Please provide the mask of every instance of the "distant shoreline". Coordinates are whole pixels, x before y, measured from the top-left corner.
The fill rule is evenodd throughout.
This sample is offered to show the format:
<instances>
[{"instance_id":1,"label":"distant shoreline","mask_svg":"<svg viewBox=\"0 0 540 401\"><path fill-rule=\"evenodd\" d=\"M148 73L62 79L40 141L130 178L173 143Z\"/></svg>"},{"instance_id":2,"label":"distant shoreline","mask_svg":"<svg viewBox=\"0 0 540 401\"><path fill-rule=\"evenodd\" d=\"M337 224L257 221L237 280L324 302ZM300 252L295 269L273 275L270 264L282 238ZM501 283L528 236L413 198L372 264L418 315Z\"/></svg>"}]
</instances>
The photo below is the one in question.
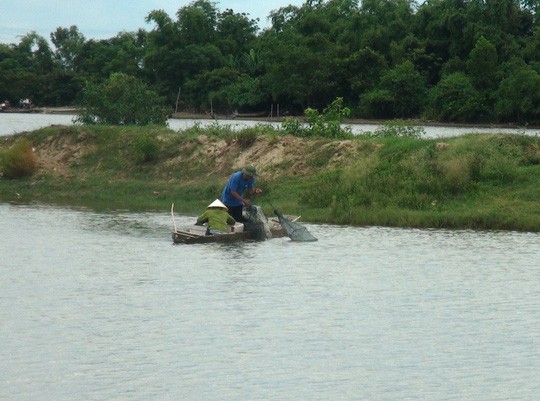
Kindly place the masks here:
<instances>
[{"instance_id":1,"label":"distant shoreline","mask_svg":"<svg viewBox=\"0 0 540 401\"><path fill-rule=\"evenodd\" d=\"M172 119L211 120L242 120L268 122L282 122L286 117L275 117L245 114L237 115L202 114L183 112L174 112L171 116ZM407 120L418 126L450 127L479 128L494 128L517 129L521 128L534 129L540 129L540 125L529 125L525 126L514 124L467 123L461 123L439 122L428 120ZM26 114L31 113L40 114L57 114L76 115L79 109L75 107L37 107L32 109L17 109L1 110L0 113L22 113ZM342 124L363 125L381 125L390 120L358 119L345 119ZM291 116L300 119L304 118L301 116Z\"/></svg>"}]
</instances>

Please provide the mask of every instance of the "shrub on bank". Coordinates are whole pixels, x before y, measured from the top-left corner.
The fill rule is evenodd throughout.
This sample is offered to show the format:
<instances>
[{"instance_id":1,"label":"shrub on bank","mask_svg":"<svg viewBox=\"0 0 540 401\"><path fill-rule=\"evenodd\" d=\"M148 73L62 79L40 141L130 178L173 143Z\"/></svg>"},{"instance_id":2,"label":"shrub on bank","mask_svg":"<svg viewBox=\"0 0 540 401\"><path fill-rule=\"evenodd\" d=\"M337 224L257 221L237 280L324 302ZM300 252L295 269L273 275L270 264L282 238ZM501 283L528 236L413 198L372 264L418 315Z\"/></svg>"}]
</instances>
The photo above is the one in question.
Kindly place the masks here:
<instances>
[{"instance_id":1,"label":"shrub on bank","mask_svg":"<svg viewBox=\"0 0 540 401\"><path fill-rule=\"evenodd\" d=\"M380 126L372 133L368 134L368 136L376 137L380 138L389 137L403 137L419 139L425 134L424 128L416 126L409 122L401 120L397 120L393 121L387 122Z\"/></svg>"},{"instance_id":2,"label":"shrub on bank","mask_svg":"<svg viewBox=\"0 0 540 401\"><path fill-rule=\"evenodd\" d=\"M5 178L18 178L32 175L36 168L36 158L33 152L31 143L26 140L21 140L8 149L0 152L0 170Z\"/></svg>"},{"instance_id":3,"label":"shrub on bank","mask_svg":"<svg viewBox=\"0 0 540 401\"><path fill-rule=\"evenodd\" d=\"M147 135L137 137L134 143L135 149L135 154L137 162L143 163L157 161L159 154L159 147L154 138Z\"/></svg>"},{"instance_id":4,"label":"shrub on bank","mask_svg":"<svg viewBox=\"0 0 540 401\"><path fill-rule=\"evenodd\" d=\"M311 207L326 210L333 221L354 224L380 224L421 226L472 227L490 227L505 228L512 225L505 216L514 208L523 191L527 201L522 205L534 211L536 201L540 201L540 191L525 185L521 190L520 183L533 182L540 173L535 158L530 156L539 144L535 137L511 137L503 135L468 135L458 138L452 138L445 142L415 139L408 136L399 138L387 137L370 139L379 145L369 157L363 157L346 167L323 171L311 177L300 197L301 202ZM478 205L489 209L491 202L498 211L487 212L476 219L466 217L467 213L473 216ZM492 215L500 216L501 221L493 221Z\"/></svg>"},{"instance_id":5,"label":"shrub on bank","mask_svg":"<svg viewBox=\"0 0 540 401\"><path fill-rule=\"evenodd\" d=\"M99 85L89 82L82 93L80 102L82 109L76 121L86 124L127 125L166 125L167 119L172 112L166 105L165 100L145 85L140 79L121 73L113 73L106 82Z\"/></svg>"},{"instance_id":6,"label":"shrub on bank","mask_svg":"<svg viewBox=\"0 0 540 401\"><path fill-rule=\"evenodd\" d=\"M282 126L286 134L301 137L315 137L338 138L347 138L351 137L351 131L350 127L345 127L341 126L343 119L350 116L350 109L343 106L343 98L337 98L320 114L316 109L309 108L304 111L306 123L301 122L293 118L287 118L283 121Z\"/></svg>"}]
</instances>

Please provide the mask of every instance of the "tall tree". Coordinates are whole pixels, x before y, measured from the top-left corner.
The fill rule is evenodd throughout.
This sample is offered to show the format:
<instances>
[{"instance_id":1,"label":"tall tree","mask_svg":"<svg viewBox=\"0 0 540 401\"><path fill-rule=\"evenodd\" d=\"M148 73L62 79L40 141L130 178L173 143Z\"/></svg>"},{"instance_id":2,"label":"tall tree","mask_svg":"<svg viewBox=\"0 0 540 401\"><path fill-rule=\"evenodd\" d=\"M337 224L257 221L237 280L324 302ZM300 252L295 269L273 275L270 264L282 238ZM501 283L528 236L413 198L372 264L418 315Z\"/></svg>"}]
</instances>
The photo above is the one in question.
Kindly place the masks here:
<instances>
[{"instance_id":1,"label":"tall tree","mask_svg":"<svg viewBox=\"0 0 540 401\"><path fill-rule=\"evenodd\" d=\"M360 8L362 29L361 34L361 47L368 47L384 55L390 61L390 46L393 41L397 41L409 32L412 26L414 5L414 0L363 0Z\"/></svg>"},{"instance_id":2,"label":"tall tree","mask_svg":"<svg viewBox=\"0 0 540 401\"><path fill-rule=\"evenodd\" d=\"M497 88L500 80L497 52L495 46L485 38L482 35L478 40L474 48L471 52L467 61L467 72L476 88L481 91L491 91Z\"/></svg>"},{"instance_id":3,"label":"tall tree","mask_svg":"<svg viewBox=\"0 0 540 401\"><path fill-rule=\"evenodd\" d=\"M179 31L184 44L198 45L202 45L214 42L217 24L218 12L215 3L205 0L196 0L189 5L180 9L177 13Z\"/></svg>"},{"instance_id":4,"label":"tall tree","mask_svg":"<svg viewBox=\"0 0 540 401\"><path fill-rule=\"evenodd\" d=\"M376 52L369 48L364 48L353 53L343 61L343 67L346 72L347 82L350 89L350 97L346 98L352 104L356 103L361 95L371 90L378 84L381 75L388 67L386 59L381 54Z\"/></svg>"},{"instance_id":5,"label":"tall tree","mask_svg":"<svg viewBox=\"0 0 540 401\"><path fill-rule=\"evenodd\" d=\"M424 77L416 71L412 62L407 61L391 69L386 71L382 76L379 84L376 89L366 94L361 97L361 111L368 117L382 117L409 118L415 116L422 110L424 97L427 87Z\"/></svg>"},{"instance_id":6,"label":"tall tree","mask_svg":"<svg viewBox=\"0 0 540 401\"><path fill-rule=\"evenodd\" d=\"M148 22L155 22L157 26L148 34L148 39L146 43L146 51L144 59L145 71L156 86L161 94L168 97L171 102L175 99L182 86L199 74L225 66L225 58L216 44L216 30L218 18L218 13L214 3L204 0L197 0L178 10L177 15L177 21L173 21L162 11L152 11L147 18Z\"/></svg>"},{"instance_id":7,"label":"tall tree","mask_svg":"<svg viewBox=\"0 0 540 401\"><path fill-rule=\"evenodd\" d=\"M486 108L482 97L478 91L473 85L470 78L465 74L461 72L456 72L443 77L437 85L431 88L428 99L428 106L426 112L426 117L439 121L466 122L471 122L478 121L478 115L486 115Z\"/></svg>"},{"instance_id":8,"label":"tall tree","mask_svg":"<svg viewBox=\"0 0 540 401\"><path fill-rule=\"evenodd\" d=\"M141 76L143 55L144 32L140 31L137 33L131 33L123 32L112 38L104 40L96 40L92 39L84 43L79 53L76 63L77 70L87 78L96 81L102 81L109 78L110 74L119 72L134 76Z\"/></svg>"},{"instance_id":9,"label":"tall tree","mask_svg":"<svg viewBox=\"0 0 540 401\"><path fill-rule=\"evenodd\" d=\"M244 14L239 14L230 9L228 9L219 14L216 30L216 44L223 54L232 56L234 60L238 60L244 55L248 54L254 46L258 29L257 20L251 20Z\"/></svg>"},{"instance_id":10,"label":"tall tree","mask_svg":"<svg viewBox=\"0 0 540 401\"><path fill-rule=\"evenodd\" d=\"M5 75L9 77L9 82L11 97L10 101L17 101L21 98L28 98L37 104L43 104L48 85L49 77L54 71L53 54L47 41L41 36L34 32L30 33L22 37L20 43L12 48L13 63L4 63L4 66L9 65L11 68L0 75Z\"/></svg>"},{"instance_id":11,"label":"tall tree","mask_svg":"<svg viewBox=\"0 0 540 401\"><path fill-rule=\"evenodd\" d=\"M67 71L73 71L75 67L75 59L79 56L85 41L84 35L80 33L76 25L73 25L68 28L58 27L55 32L51 33L51 40L55 47L55 58L61 67L62 68Z\"/></svg>"},{"instance_id":12,"label":"tall tree","mask_svg":"<svg viewBox=\"0 0 540 401\"><path fill-rule=\"evenodd\" d=\"M495 107L497 115L502 121L515 121L521 124L527 123L532 124L540 124L540 74L528 66L524 66L515 70L506 78L502 81L500 86L497 91L497 101Z\"/></svg>"}]
</instances>

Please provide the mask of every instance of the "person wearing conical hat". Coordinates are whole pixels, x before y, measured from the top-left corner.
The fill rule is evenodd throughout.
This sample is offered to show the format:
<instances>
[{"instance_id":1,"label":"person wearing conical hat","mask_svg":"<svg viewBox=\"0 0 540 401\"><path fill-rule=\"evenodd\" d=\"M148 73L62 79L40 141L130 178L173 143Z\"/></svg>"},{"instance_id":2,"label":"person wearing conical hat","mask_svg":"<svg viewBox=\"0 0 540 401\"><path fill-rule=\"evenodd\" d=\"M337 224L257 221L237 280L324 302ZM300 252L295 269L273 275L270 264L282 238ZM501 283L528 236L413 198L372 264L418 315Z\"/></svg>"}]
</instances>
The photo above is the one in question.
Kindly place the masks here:
<instances>
[{"instance_id":1,"label":"person wearing conical hat","mask_svg":"<svg viewBox=\"0 0 540 401\"><path fill-rule=\"evenodd\" d=\"M202 215L197 218L197 224L201 224L208 223L208 232L211 234L225 234L229 232L229 225L234 225L236 222L233 217L229 214L226 206L218 199L215 199L212 203L208 205L206 211Z\"/></svg>"},{"instance_id":2,"label":"person wearing conical hat","mask_svg":"<svg viewBox=\"0 0 540 401\"><path fill-rule=\"evenodd\" d=\"M245 222L242 212L244 206L251 206L251 200L244 198L245 194L254 195L262 193L261 189L255 187L255 176L257 176L256 168L252 165L249 165L231 175L221 195L221 200L228 209L229 214L238 222Z\"/></svg>"}]
</instances>

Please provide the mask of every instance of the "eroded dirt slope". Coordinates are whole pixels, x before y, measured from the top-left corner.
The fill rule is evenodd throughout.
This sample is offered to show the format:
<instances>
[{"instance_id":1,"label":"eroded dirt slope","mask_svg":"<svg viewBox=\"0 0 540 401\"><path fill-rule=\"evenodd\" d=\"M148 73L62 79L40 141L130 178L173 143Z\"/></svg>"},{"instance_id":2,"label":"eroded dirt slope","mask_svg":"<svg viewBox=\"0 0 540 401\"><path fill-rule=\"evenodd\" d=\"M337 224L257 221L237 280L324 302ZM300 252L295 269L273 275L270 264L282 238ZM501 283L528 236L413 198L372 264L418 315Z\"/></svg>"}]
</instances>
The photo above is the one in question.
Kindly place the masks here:
<instances>
[{"instance_id":1,"label":"eroded dirt slope","mask_svg":"<svg viewBox=\"0 0 540 401\"><path fill-rule=\"evenodd\" d=\"M229 177L230 173L248 164L253 164L264 179L275 179L281 176L308 175L321 168L347 164L354 160L364 145L360 142L348 140L338 141L304 139L291 136L275 137L260 137L249 145L234 140L228 142L222 139L201 135L195 139L178 144L170 136L158 136L157 139L170 156L162 157L155 167L156 175L163 175L163 179L175 179L188 181L199 179L203 176ZM83 132L76 135L51 135L41 142L34 145L33 149L37 160L37 175L69 176L73 174L73 167L83 160L84 156L97 151L97 145ZM117 157L130 157L120 153Z\"/></svg>"}]
</instances>

